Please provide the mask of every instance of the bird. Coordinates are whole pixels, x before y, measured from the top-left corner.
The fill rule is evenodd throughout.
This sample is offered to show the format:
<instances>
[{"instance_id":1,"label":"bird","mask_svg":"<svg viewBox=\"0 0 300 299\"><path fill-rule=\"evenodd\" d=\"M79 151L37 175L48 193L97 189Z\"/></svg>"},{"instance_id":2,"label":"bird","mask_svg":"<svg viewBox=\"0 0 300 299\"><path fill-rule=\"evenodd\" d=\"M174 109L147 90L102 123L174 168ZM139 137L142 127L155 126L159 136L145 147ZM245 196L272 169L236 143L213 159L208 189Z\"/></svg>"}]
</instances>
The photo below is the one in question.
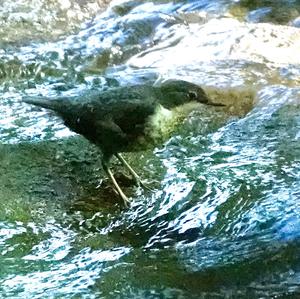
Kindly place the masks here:
<instances>
[{"instance_id":1,"label":"bird","mask_svg":"<svg viewBox=\"0 0 300 299\"><path fill-rule=\"evenodd\" d=\"M137 184L146 187L136 172L123 157L121 153L138 151L145 148L150 143L156 143L160 139L164 139L174 127L174 114L179 115L178 111L184 111L184 107L190 103L197 102L201 104L217 106L225 106L219 103L213 103L201 87L191 82L175 79L169 79L158 85L144 84L114 87L104 91L94 90L75 96L60 96L51 98L38 96L26 96L22 98L23 102L53 111L63 120L65 125L72 131L81 135L100 148L102 155L101 161L103 169L111 180L117 192L127 207L130 202L115 178L110 166L111 159L114 155L130 173Z\"/></svg>"}]
</instances>

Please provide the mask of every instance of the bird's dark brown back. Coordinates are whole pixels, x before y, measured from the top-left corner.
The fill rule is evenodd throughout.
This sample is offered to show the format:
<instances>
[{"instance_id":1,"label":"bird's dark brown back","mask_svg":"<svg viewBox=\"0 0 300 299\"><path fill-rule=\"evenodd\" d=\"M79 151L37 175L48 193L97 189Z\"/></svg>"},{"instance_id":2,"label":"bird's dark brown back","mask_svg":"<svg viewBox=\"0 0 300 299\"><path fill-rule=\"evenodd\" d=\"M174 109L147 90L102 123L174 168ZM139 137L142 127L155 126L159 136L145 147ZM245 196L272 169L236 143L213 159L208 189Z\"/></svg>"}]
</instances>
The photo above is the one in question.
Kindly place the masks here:
<instances>
[{"instance_id":1,"label":"bird's dark brown back","mask_svg":"<svg viewBox=\"0 0 300 299\"><path fill-rule=\"evenodd\" d=\"M54 110L64 121L65 125L75 132L82 135L98 146L108 155L127 150L134 143L136 138L143 135L145 125L149 116L153 114L158 103L157 99L153 91L153 87L141 86L134 86L130 87L118 88L99 93L90 93L81 97L49 99L44 107ZM27 102L35 104L32 100Z\"/></svg>"},{"instance_id":2,"label":"bird's dark brown back","mask_svg":"<svg viewBox=\"0 0 300 299\"><path fill-rule=\"evenodd\" d=\"M64 97L52 99L24 99L25 102L53 110L64 120L66 126L73 131L82 135L95 144L99 146L104 153L108 156L120 152L130 150L132 144L141 136L143 136L149 116L154 114L158 105L162 105L170 109L189 101L197 101L205 104L209 101L201 87L191 83L180 80L170 80L158 87L147 85L130 86L114 88L106 91L94 91L88 92L79 96L68 98Z\"/></svg>"}]
</instances>

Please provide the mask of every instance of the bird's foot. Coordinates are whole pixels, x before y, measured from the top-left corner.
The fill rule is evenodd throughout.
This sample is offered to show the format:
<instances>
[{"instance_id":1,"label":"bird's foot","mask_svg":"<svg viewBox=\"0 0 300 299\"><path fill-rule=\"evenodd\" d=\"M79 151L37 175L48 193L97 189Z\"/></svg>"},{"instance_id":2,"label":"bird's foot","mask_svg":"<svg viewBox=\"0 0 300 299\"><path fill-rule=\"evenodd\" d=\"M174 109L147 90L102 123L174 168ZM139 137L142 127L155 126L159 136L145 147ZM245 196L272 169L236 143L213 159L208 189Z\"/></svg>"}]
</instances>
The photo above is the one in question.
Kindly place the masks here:
<instances>
[{"instance_id":1,"label":"bird's foot","mask_svg":"<svg viewBox=\"0 0 300 299\"><path fill-rule=\"evenodd\" d=\"M114 186L112 189L116 195L122 199L126 208L128 208L129 207L131 202L127 196L122 192L124 191L119 192Z\"/></svg>"},{"instance_id":2,"label":"bird's foot","mask_svg":"<svg viewBox=\"0 0 300 299\"><path fill-rule=\"evenodd\" d=\"M131 174L132 178L137 186L139 186L150 191L152 191L151 188L150 188L142 181L140 177L135 171L123 157L120 153L115 154L115 155L124 166L129 172Z\"/></svg>"},{"instance_id":3,"label":"bird's foot","mask_svg":"<svg viewBox=\"0 0 300 299\"><path fill-rule=\"evenodd\" d=\"M121 194L119 194L123 201L126 208L128 208L129 207L131 202L127 196L123 193Z\"/></svg>"},{"instance_id":4,"label":"bird's foot","mask_svg":"<svg viewBox=\"0 0 300 299\"><path fill-rule=\"evenodd\" d=\"M103 163L103 167L105 171L108 175L112 182L114 186L114 190L115 188L118 194L122 199L124 203L125 206L128 207L130 203L130 201L124 193L119 185L116 180L112 172L109 167L108 167L106 163Z\"/></svg>"},{"instance_id":5,"label":"bird's foot","mask_svg":"<svg viewBox=\"0 0 300 299\"><path fill-rule=\"evenodd\" d=\"M141 187L145 190L152 192L154 192L154 191L151 187L150 188L148 184L143 181L139 179L140 180L135 180L137 186L140 187Z\"/></svg>"},{"instance_id":6,"label":"bird's foot","mask_svg":"<svg viewBox=\"0 0 300 299\"><path fill-rule=\"evenodd\" d=\"M153 191L154 190L150 187L148 185L145 181L141 180L142 179L138 176L123 174L125 173L120 172L120 173L115 174L115 178L120 182L122 183L122 186L130 187L131 186L134 184L135 185L149 191Z\"/></svg>"}]
</instances>

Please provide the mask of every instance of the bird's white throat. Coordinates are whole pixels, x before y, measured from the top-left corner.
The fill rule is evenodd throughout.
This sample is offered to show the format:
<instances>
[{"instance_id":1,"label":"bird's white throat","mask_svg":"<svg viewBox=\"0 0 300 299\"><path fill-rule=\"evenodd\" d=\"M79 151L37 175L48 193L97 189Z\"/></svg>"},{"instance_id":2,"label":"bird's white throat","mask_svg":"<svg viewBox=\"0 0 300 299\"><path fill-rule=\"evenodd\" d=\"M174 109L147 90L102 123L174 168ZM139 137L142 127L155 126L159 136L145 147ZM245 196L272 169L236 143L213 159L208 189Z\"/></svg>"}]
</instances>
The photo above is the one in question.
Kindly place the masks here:
<instances>
[{"instance_id":1,"label":"bird's white throat","mask_svg":"<svg viewBox=\"0 0 300 299\"><path fill-rule=\"evenodd\" d=\"M149 118L147 122L146 129L146 133L150 138L154 140L167 138L168 136L171 132L170 131L172 126L171 125L174 120L174 114L172 111L165 108L161 105L158 105L155 110L155 113L151 116Z\"/></svg>"},{"instance_id":2,"label":"bird's white throat","mask_svg":"<svg viewBox=\"0 0 300 299\"><path fill-rule=\"evenodd\" d=\"M154 115L150 116L147 122L145 134L149 137L154 141L159 141L164 140L170 137L173 132L176 131L176 128L184 118L188 116L191 112L199 107L199 103L195 102L191 102L183 105L178 106L171 110L165 108L161 105L158 105L156 109Z\"/></svg>"}]
</instances>

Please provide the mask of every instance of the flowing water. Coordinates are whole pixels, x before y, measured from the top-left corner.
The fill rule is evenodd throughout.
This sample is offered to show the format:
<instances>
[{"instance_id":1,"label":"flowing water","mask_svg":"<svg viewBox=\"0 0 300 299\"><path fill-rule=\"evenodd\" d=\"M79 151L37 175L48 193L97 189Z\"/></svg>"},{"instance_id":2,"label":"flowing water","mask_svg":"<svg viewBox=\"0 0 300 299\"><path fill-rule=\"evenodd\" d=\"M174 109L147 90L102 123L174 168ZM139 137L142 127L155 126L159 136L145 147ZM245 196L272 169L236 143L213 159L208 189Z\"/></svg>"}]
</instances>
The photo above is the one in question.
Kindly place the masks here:
<instances>
[{"instance_id":1,"label":"flowing water","mask_svg":"<svg viewBox=\"0 0 300 299\"><path fill-rule=\"evenodd\" d=\"M31 1L1 1L0 109L0 298L300 298L300 41L299 1L286 0L272 1L221 0L215 1L120 1L116 2L35 0ZM125 155L154 191L142 191L123 179L121 185L132 201L131 208L124 208L101 169L99 151L81 137L69 132L55 115L21 102L22 96L29 95L73 95L93 89L103 90L113 86L135 84L152 84L170 78L182 78L201 85L216 102L225 103L226 107L203 107L192 112L178 127L170 139L156 148ZM118 173L119 166L115 161L112 168Z\"/></svg>"}]
</instances>

